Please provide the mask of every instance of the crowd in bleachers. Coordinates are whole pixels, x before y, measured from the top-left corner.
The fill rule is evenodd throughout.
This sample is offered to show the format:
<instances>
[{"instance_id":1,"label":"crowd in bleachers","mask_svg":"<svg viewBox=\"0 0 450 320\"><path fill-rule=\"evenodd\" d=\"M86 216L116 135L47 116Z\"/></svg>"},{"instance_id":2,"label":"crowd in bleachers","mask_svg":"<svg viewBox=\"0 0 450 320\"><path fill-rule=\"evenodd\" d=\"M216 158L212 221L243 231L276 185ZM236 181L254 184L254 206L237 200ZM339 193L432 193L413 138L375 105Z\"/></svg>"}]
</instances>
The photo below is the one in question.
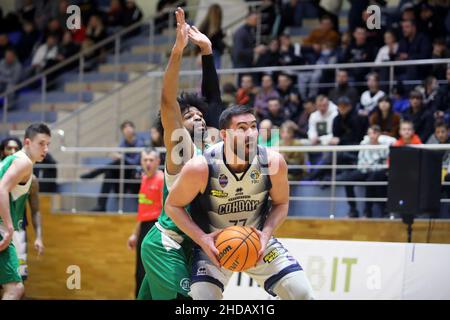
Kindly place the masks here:
<instances>
[{"instance_id":1,"label":"crowd in bleachers","mask_svg":"<svg viewBox=\"0 0 450 320\"><path fill-rule=\"evenodd\" d=\"M142 13L133 0L111 0L108 7L102 7L95 1L86 1L82 0L72 1L63 0L55 1L44 1L26 0L18 11L9 13L4 15L0 7L0 93L13 86L22 80L39 73L77 53L82 49L86 49L105 39L120 28L126 27L142 19ZM66 27L66 23L72 11L68 12L67 7L72 4L78 5L81 12L81 27L71 30ZM88 56L96 58L86 60L85 71L92 70L102 57L102 52L90 52ZM58 71L59 74L66 71L75 65L76 63ZM56 73L51 76L56 78Z\"/></svg>"}]
</instances>

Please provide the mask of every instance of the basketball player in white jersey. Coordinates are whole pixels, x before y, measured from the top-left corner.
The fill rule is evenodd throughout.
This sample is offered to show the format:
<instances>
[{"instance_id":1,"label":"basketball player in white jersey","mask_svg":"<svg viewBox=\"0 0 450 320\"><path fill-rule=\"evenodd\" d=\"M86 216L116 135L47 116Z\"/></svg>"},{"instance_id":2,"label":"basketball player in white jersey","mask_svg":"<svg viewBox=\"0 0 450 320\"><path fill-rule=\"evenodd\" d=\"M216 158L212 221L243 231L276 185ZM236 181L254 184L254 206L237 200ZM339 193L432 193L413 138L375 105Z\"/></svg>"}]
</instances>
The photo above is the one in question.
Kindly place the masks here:
<instances>
[{"instance_id":1,"label":"basketball player in white jersey","mask_svg":"<svg viewBox=\"0 0 450 320\"><path fill-rule=\"evenodd\" d=\"M287 165L284 159L279 153L257 145L258 128L252 107L241 106L233 106L223 112L219 120L220 132L223 141L204 152L203 156L198 156L188 161L181 171L179 178L173 185L165 204L166 212L176 225L200 246L194 253L190 295L195 299L221 299L225 287L233 272L220 267L217 257L218 251L214 244L215 238L221 229L235 225L243 225L255 228L260 238L261 248L256 266L246 270L246 273L270 294L279 298L296 300L313 298L311 286L299 264L272 234L282 223L288 214L289 192L287 173ZM183 209L191 203L190 215Z\"/></svg>"}]
</instances>

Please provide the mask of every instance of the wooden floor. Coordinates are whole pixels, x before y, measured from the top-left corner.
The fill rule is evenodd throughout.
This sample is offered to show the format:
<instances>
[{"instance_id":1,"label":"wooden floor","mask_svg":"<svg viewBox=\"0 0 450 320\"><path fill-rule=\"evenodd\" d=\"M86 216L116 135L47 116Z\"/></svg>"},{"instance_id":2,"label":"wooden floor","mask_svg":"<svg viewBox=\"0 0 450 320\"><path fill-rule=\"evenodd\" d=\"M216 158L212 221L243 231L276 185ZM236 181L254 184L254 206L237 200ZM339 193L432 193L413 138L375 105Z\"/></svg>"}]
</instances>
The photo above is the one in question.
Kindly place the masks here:
<instances>
[{"instance_id":1,"label":"wooden floor","mask_svg":"<svg viewBox=\"0 0 450 320\"><path fill-rule=\"evenodd\" d=\"M82 214L50 214L50 198L42 197L41 208L43 216L43 230L46 253L42 258L38 258L32 246L34 235L31 227L29 237L29 278L25 284L27 297L34 299L134 299L134 275L135 253L127 248L126 242L136 223L134 215ZM406 238L406 227L401 221L379 220L364 220L342 219L338 220L289 218L276 233L277 237L369 241L381 241L404 242ZM450 243L450 221L434 221L430 235L428 221L416 221L413 227L413 242L427 242L427 236L432 243ZM73 274L68 274L67 269L71 266L79 266L81 276L81 289L69 289L66 282L73 279Z\"/></svg>"}]
</instances>

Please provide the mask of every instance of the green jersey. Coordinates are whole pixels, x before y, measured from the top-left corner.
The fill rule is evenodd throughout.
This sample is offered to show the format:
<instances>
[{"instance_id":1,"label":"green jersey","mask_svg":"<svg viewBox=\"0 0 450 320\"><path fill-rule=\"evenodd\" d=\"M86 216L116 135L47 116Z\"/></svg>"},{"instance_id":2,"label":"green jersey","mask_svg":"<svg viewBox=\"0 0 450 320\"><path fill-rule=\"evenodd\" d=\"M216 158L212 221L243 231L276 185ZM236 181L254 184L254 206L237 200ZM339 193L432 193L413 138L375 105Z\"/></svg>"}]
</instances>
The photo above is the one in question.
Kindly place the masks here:
<instances>
[{"instance_id":1,"label":"green jersey","mask_svg":"<svg viewBox=\"0 0 450 320\"><path fill-rule=\"evenodd\" d=\"M176 180L179 175L169 175L165 168L164 173L164 177L163 200L163 207L160 215L158 219L158 222L160 226L167 230L169 230L177 233L178 235L185 236L185 235L167 215L164 209L165 202L168 195L171 187ZM196 147L195 148L195 155L201 155L203 151ZM209 144L205 144L205 148L209 148ZM185 208L189 214L189 206Z\"/></svg>"},{"instance_id":2,"label":"green jersey","mask_svg":"<svg viewBox=\"0 0 450 320\"><path fill-rule=\"evenodd\" d=\"M25 208L32 180L32 175L29 179L24 185L19 184L15 186L9 194L9 198L10 212L13 224L14 229L18 230L22 228L23 216L24 216ZM2 161L0 163L0 181L10 167L14 160L24 157L28 159L27 155L23 151L19 151L14 154L7 157ZM1 217L0 219L0 225L2 222Z\"/></svg>"}]
</instances>

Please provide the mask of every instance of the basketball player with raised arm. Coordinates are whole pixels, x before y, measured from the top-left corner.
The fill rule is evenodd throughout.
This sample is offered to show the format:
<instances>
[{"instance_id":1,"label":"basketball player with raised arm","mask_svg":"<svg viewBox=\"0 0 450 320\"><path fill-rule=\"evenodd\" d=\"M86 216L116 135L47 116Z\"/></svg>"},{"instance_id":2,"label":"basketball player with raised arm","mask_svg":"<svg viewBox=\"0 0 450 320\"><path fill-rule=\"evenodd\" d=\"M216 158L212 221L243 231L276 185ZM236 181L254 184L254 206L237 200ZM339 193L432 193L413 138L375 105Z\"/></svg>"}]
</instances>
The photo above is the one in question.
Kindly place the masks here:
<instances>
[{"instance_id":1,"label":"basketball player with raised arm","mask_svg":"<svg viewBox=\"0 0 450 320\"><path fill-rule=\"evenodd\" d=\"M244 271L271 295L294 300L313 298L312 289L300 265L272 234L277 227L281 225L288 213L289 195L289 187L287 175L287 165L283 157L277 152L257 145L258 130L253 108L245 106L232 106L223 112L220 118L220 134L223 141L206 150L203 155L191 159L182 169L179 177L172 187L165 204L165 210L179 228L198 244L194 254L191 289L190 295L195 299L222 299L224 288L232 275L231 271L220 267L217 257L218 251L214 243L218 231L227 227L238 224L253 227L259 235L261 246L259 253L260 258L256 266ZM191 203L191 213L187 213L184 207Z\"/></svg>"},{"instance_id":2,"label":"basketball player with raised arm","mask_svg":"<svg viewBox=\"0 0 450 320\"><path fill-rule=\"evenodd\" d=\"M34 163L42 161L46 156L51 137L50 129L44 124L32 124L25 130L24 144L23 149L5 158L0 164L0 284L3 288L3 294L2 299L12 299L16 300L21 299L24 293L24 288L21 277L19 273L19 262L14 245L11 242L14 230L19 230L22 223L26 202L32 181L33 167Z\"/></svg>"},{"instance_id":3,"label":"basketball player with raised arm","mask_svg":"<svg viewBox=\"0 0 450 320\"><path fill-rule=\"evenodd\" d=\"M194 27L190 27L185 21L183 9L178 8L176 12L177 28L177 35L163 79L163 85L161 99L161 119L164 132L164 141L166 148L166 152L163 202L172 185L177 178L184 164L196 154L200 154L207 146L204 140L206 136L206 124L212 127L218 127L218 120L223 107L220 96L219 82L214 65L210 40ZM192 242L171 220L163 210L154 226L147 234L142 243L141 252L142 261L146 273L139 292L138 299L170 300L175 299L189 299L188 293L190 289L190 274L192 251ZM178 81L183 51L189 40L200 47L202 58L202 93L206 100L194 94L182 94L177 100ZM203 117L205 111L206 122Z\"/></svg>"}]
</instances>

